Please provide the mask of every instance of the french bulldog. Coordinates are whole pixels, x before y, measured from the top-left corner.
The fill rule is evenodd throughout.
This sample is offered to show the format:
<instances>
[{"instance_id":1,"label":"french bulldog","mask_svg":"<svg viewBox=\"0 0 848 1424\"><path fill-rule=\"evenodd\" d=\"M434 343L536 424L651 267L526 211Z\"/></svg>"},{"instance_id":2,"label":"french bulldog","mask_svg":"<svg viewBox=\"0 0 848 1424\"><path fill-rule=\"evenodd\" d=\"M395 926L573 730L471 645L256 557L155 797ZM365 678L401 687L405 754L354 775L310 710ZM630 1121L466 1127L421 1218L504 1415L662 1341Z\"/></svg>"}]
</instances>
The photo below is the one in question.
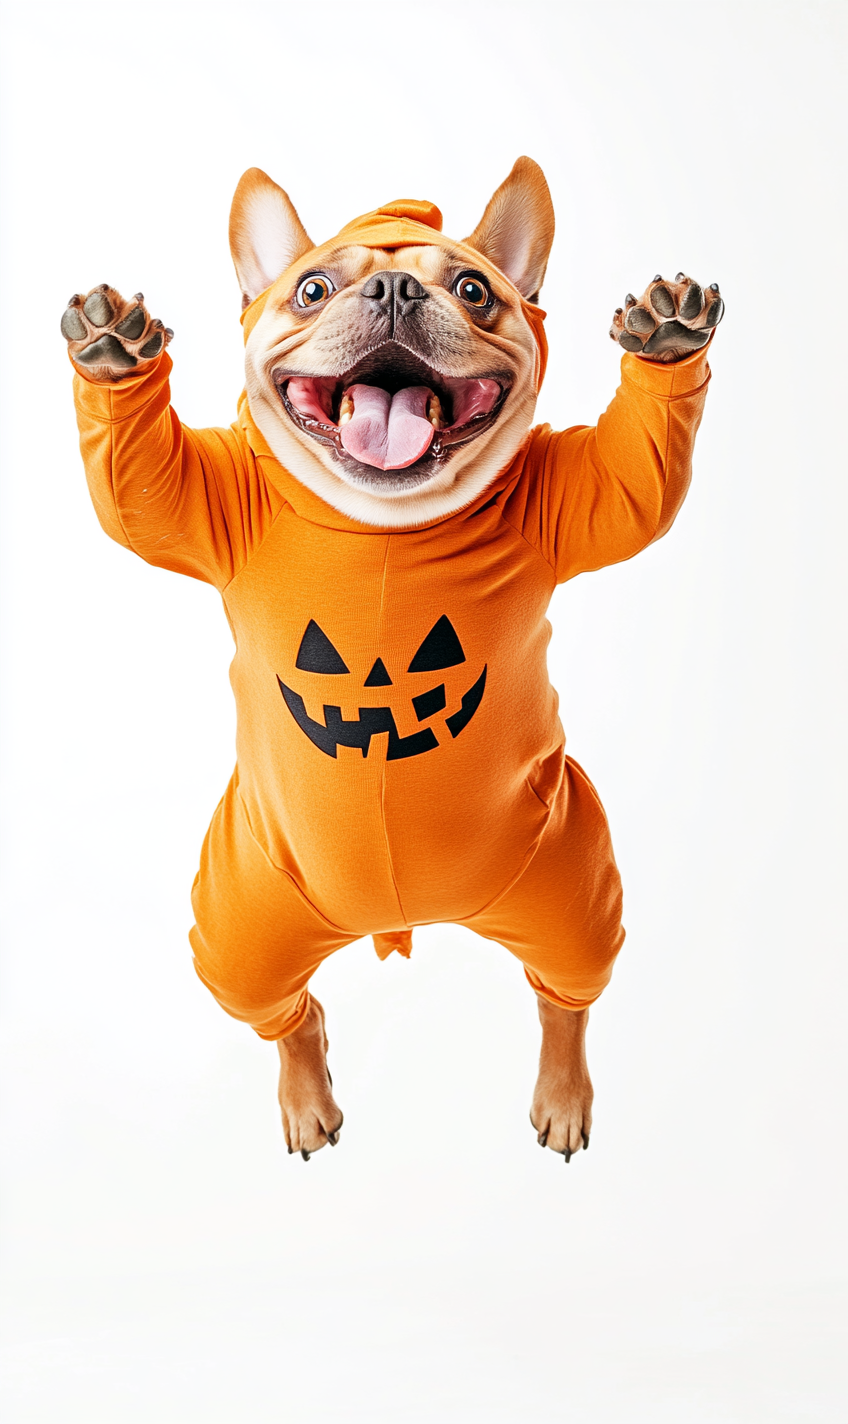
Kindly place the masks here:
<instances>
[{"instance_id":1,"label":"french bulldog","mask_svg":"<svg viewBox=\"0 0 848 1424\"><path fill-rule=\"evenodd\" d=\"M523 957L538 1000L543 1042L530 1117L539 1143L569 1158L589 1142L593 1094L584 1051L588 1007L605 979L553 982L510 928L532 916L561 860L552 854L544 874L546 836L565 835L579 812L605 837L604 813L585 775L564 757L554 699L544 672L544 607L557 578L627 556L666 530L682 498L700 406L681 437L680 476L660 470L662 488L680 487L656 519L633 515L625 474L606 481L610 459L656 464L654 421L662 423L672 398L661 369L689 361L709 342L725 308L719 290L679 271L672 281L659 274L613 313L609 335L646 373L630 367L640 401L655 400L657 413L645 416L645 454L628 454L626 426L593 461L605 492L595 500L578 464L548 515L516 515L516 488L528 481L521 509L528 510L564 445L547 444L531 478L526 463L545 436L530 429L545 358L539 298L554 234L552 199L539 166L522 157L489 202L475 231L460 243L442 236L438 211L423 202L391 204L316 248L285 192L257 168L243 174L233 201L229 233L245 322L246 415L231 435L226 472L214 465L213 432L186 432L171 415L128 393L159 390L173 331L152 315L141 292L128 299L106 283L71 298L60 324L75 368L85 462L103 527L145 558L217 583L224 595L258 574L293 507L299 519L248 612L227 610L252 663L235 688L241 719L250 679L263 681L263 747L287 738L282 779L296 757L304 772L288 798L317 844L330 834L312 803L344 822L347 793L325 778L374 772L374 826L397 785L396 817L422 822L413 847L452 887L430 903L414 882L383 885L383 850L373 851L375 918L346 907L349 846L334 863L338 895L323 886L322 860L300 852L297 829L277 833L271 777L248 773L256 748L239 751L241 782L232 813L248 817L247 838L319 918L327 942L295 973L289 947L266 948L247 911L238 910L243 939L224 948L212 946L225 912L201 901L212 876L201 867L196 953L198 972L226 1008L278 1044L279 1095L288 1149L305 1157L338 1141L342 1120L329 1077L323 1007L307 991L308 973L330 949L373 931L378 949L408 951L408 925L452 918L502 942ZM329 566L386 610L386 566L370 561L376 530L408 555L408 591L386 636L396 663L350 623L343 605L310 618L308 599L285 635L277 627L267 581L290 578L298 600L314 558L307 536L323 522L338 531ZM545 722L543 750L527 752L527 826L494 786L512 754L506 742L475 781L472 740L517 736L507 715L494 720L498 680L524 635L508 627L510 611L530 599L517 573L510 592L508 572L533 543L528 557L549 581L533 606L532 676L541 690L526 719ZM464 671L475 635L435 603L428 642L412 629L416 578L439 531L461 528L461 541L443 558L445 610L456 578L477 619L506 630L471 687ZM499 810L478 817L488 839L463 880L463 802L482 777ZM606 519L645 523L630 541L569 561L568 548ZM355 673L361 705L344 717L338 701L308 710L309 686L295 678L314 672L324 690ZM585 487L586 508L557 547L541 526ZM127 404L119 450L104 444L109 415L97 403L97 387ZM388 704L402 661L410 675L444 680L401 705ZM490 592L474 584L475 552L499 549L511 539ZM266 1006L256 985L245 987L255 949L263 984L276 973L290 978ZM444 777L444 820L422 817L429 777ZM563 941L590 934L594 912L588 900L581 932L563 922ZM621 938L615 907L608 936L610 965ZM370 874L367 846L357 884Z\"/></svg>"}]
</instances>

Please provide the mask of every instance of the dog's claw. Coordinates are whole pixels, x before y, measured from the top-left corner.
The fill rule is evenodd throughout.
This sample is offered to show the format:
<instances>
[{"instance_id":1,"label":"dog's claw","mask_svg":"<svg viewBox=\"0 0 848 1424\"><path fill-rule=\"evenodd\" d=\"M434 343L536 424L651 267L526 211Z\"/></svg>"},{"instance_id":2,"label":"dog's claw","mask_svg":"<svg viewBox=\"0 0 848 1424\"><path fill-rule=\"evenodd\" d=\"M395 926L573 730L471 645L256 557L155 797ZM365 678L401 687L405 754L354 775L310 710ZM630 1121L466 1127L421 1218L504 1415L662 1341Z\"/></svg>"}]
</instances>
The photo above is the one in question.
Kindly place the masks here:
<instances>
[{"instance_id":1,"label":"dog's claw","mask_svg":"<svg viewBox=\"0 0 848 1424\"><path fill-rule=\"evenodd\" d=\"M583 1151L588 1150L589 1144L589 1135L585 1133L582 1133L583 1141Z\"/></svg>"},{"instance_id":2,"label":"dog's claw","mask_svg":"<svg viewBox=\"0 0 848 1424\"><path fill-rule=\"evenodd\" d=\"M661 274L657 273L652 280L657 281L662 281L663 279Z\"/></svg>"},{"instance_id":3,"label":"dog's claw","mask_svg":"<svg viewBox=\"0 0 848 1424\"><path fill-rule=\"evenodd\" d=\"M572 1154L570 1149L566 1148L563 1153L565 1160L567 1166L570 1162Z\"/></svg>"},{"instance_id":4,"label":"dog's claw","mask_svg":"<svg viewBox=\"0 0 848 1424\"><path fill-rule=\"evenodd\" d=\"M719 293L720 287L719 289L719 284L714 282L710 284L709 289L715 293Z\"/></svg>"},{"instance_id":5,"label":"dog's claw","mask_svg":"<svg viewBox=\"0 0 848 1424\"><path fill-rule=\"evenodd\" d=\"M142 304L144 300L144 294L138 291L134 296L134 300Z\"/></svg>"},{"instance_id":6,"label":"dog's claw","mask_svg":"<svg viewBox=\"0 0 848 1424\"><path fill-rule=\"evenodd\" d=\"M311 1154L305 1149L301 1149L301 1155L304 1161L309 1161Z\"/></svg>"},{"instance_id":7,"label":"dog's claw","mask_svg":"<svg viewBox=\"0 0 848 1424\"><path fill-rule=\"evenodd\" d=\"M330 1145L334 1147L339 1142L338 1129L327 1133L327 1139Z\"/></svg>"},{"instance_id":8,"label":"dog's claw","mask_svg":"<svg viewBox=\"0 0 848 1424\"><path fill-rule=\"evenodd\" d=\"M550 1130L546 1130L538 1134L537 1140L540 1146L543 1148L547 1145L548 1131Z\"/></svg>"}]
</instances>

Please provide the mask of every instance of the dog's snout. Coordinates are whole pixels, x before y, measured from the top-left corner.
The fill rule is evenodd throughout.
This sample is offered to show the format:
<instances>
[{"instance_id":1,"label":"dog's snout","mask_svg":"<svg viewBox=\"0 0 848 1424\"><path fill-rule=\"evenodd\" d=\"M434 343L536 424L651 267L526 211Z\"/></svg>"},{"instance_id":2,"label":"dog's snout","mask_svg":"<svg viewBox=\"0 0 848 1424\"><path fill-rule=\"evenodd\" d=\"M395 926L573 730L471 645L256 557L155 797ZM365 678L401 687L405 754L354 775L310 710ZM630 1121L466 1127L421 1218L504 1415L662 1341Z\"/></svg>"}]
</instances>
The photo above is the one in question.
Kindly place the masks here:
<instances>
[{"instance_id":1,"label":"dog's snout","mask_svg":"<svg viewBox=\"0 0 848 1424\"><path fill-rule=\"evenodd\" d=\"M386 313L394 323L396 316L407 316L412 309L413 304L428 298L429 294L426 289L412 274L402 271L382 271L372 275L362 288L362 297L381 313Z\"/></svg>"}]
</instances>

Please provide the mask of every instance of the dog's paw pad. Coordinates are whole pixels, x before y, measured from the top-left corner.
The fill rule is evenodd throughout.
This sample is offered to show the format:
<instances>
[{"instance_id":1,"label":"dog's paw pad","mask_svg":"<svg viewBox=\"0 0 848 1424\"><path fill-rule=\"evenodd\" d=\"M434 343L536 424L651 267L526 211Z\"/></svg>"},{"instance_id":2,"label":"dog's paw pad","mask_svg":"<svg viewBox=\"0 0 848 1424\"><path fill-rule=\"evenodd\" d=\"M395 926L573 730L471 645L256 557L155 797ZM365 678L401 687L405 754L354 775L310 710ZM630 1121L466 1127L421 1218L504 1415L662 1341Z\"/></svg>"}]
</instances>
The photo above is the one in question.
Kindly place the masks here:
<instances>
[{"instance_id":1,"label":"dog's paw pad","mask_svg":"<svg viewBox=\"0 0 848 1424\"><path fill-rule=\"evenodd\" d=\"M661 354L667 352L691 352L703 346L709 338L709 330L692 330L676 320L671 320L660 325L654 334L645 343L643 350L645 355Z\"/></svg>"},{"instance_id":2,"label":"dog's paw pad","mask_svg":"<svg viewBox=\"0 0 848 1424\"><path fill-rule=\"evenodd\" d=\"M75 306L69 306L63 315L61 322L61 332L67 341L80 341L85 339L87 335L87 328Z\"/></svg>"},{"instance_id":3,"label":"dog's paw pad","mask_svg":"<svg viewBox=\"0 0 848 1424\"><path fill-rule=\"evenodd\" d=\"M656 321L646 309L638 305L634 305L628 310L625 320L627 330L638 335L649 334L653 331L656 325Z\"/></svg>"},{"instance_id":4,"label":"dog's paw pad","mask_svg":"<svg viewBox=\"0 0 848 1424\"><path fill-rule=\"evenodd\" d=\"M139 356L144 359L148 359L157 356L160 352L162 348L164 340L163 332L158 331L151 337L139 351Z\"/></svg>"},{"instance_id":5,"label":"dog's paw pad","mask_svg":"<svg viewBox=\"0 0 848 1424\"><path fill-rule=\"evenodd\" d=\"M114 310L104 290L100 289L91 293L86 300L83 307L84 314L95 327L105 327L110 323L114 315Z\"/></svg>"},{"instance_id":6,"label":"dog's paw pad","mask_svg":"<svg viewBox=\"0 0 848 1424\"><path fill-rule=\"evenodd\" d=\"M680 303L680 318L684 321L689 322L693 321L700 315L704 302L704 294L700 285L695 282L691 282Z\"/></svg>"},{"instance_id":7,"label":"dog's paw pad","mask_svg":"<svg viewBox=\"0 0 848 1424\"><path fill-rule=\"evenodd\" d=\"M130 369L138 364L136 358L127 351L114 335L107 334L74 356L77 363L86 366L107 366L113 369Z\"/></svg>"},{"instance_id":8,"label":"dog's paw pad","mask_svg":"<svg viewBox=\"0 0 848 1424\"><path fill-rule=\"evenodd\" d=\"M676 309L673 296L665 284L661 283L650 289L650 302L654 309L662 318L667 319L674 317L676 313Z\"/></svg>"},{"instance_id":9,"label":"dog's paw pad","mask_svg":"<svg viewBox=\"0 0 848 1424\"><path fill-rule=\"evenodd\" d=\"M142 307L137 305L115 328L115 332L129 340L134 341L140 337L145 328L146 322L146 317Z\"/></svg>"}]
</instances>

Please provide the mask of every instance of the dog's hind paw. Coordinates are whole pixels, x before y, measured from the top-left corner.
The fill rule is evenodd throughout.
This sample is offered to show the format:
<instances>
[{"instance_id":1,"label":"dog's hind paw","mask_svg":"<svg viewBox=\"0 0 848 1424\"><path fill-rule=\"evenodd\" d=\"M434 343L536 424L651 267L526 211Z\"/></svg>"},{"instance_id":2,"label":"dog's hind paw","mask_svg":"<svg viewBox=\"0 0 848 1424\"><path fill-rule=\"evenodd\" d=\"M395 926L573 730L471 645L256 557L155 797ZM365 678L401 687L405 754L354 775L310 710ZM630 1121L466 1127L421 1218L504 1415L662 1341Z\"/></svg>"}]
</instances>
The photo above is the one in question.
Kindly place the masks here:
<instances>
[{"instance_id":1,"label":"dog's hind paw","mask_svg":"<svg viewBox=\"0 0 848 1424\"><path fill-rule=\"evenodd\" d=\"M567 1164L577 1150L588 1148L592 1119L593 1089L586 1062L584 1039L589 1010L575 1011L562 1009L537 994L539 1013L543 1031L539 1070L530 1115L540 1145L564 1156Z\"/></svg>"},{"instance_id":2,"label":"dog's hind paw","mask_svg":"<svg viewBox=\"0 0 848 1424\"><path fill-rule=\"evenodd\" d=\"M666 281L658 273L638 301L631 293L627 296L624 307L615 310L609 336L626 350L648 359L667 363L679 360L705 345L724 314L724 303L716 283L704 288L680 271L674 281Z\"/></svg>"},{"instance_id":3,"label":"dog's hind paw","mask_svg":"<svg viewBox=\"0 0 848 1424\"><path fill-rule=\"evenodd\" d=\"M61 320L60 328L74 362L83 368L92 380L106 382L118 380L156 360L173 336L173 331L156 318L151 318L144 304L143 293L137 293L129 302L107 284L102 284L85 295L75 294L70 300Z\"/></svg>"},{"instance_id":4,"label":"dog's hind paw","mask_svg":"<svg viewBox=\"0 0 848 1424\"><path fill-rule=\"evenodd\" d=\"M311 996L306 1020L291 1035L278 1041L280 1061L279 1097L284 1133L290 1155L299 1152L304 1160L309 1160L312 1153L327 1145L337 1146L343 1116L332 1095L332 1082L326 1062L327 1041L324 1026L324 1011L319 1002Z\"/></svg>"}]
</instances>

